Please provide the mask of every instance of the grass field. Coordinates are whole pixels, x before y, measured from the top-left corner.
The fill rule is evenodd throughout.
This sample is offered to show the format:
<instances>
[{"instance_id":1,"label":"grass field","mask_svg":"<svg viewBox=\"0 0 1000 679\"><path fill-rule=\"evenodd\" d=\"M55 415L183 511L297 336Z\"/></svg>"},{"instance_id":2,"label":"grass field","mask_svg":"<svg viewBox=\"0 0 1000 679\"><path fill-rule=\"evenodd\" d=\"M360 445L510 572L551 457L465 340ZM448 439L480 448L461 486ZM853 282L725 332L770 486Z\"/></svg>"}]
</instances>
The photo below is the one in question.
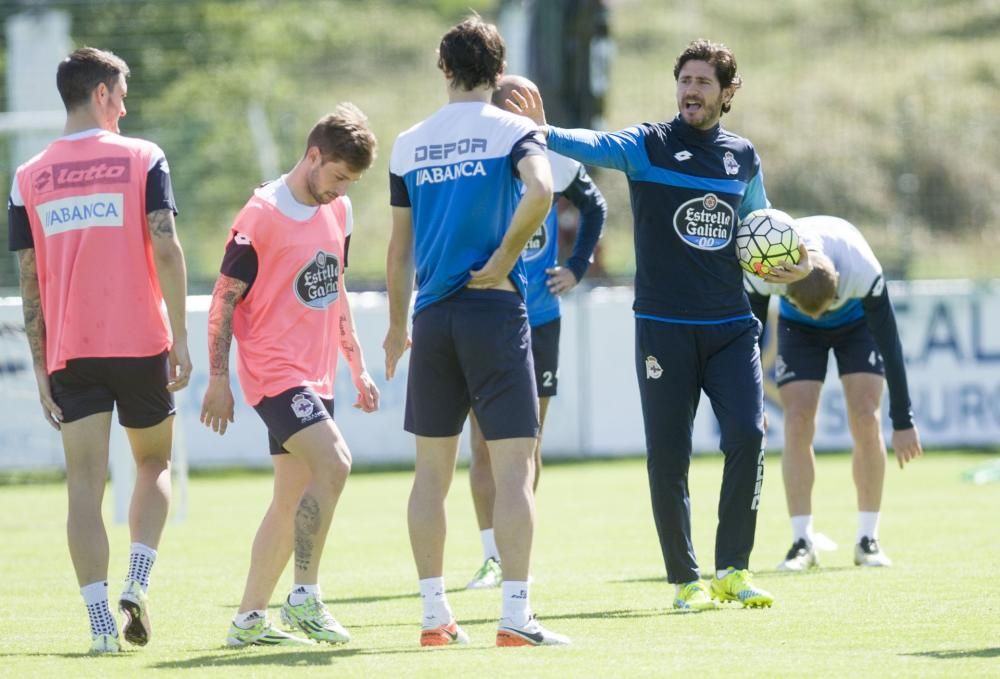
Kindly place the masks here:
<instances>
[{"instance_id":1,"label":"grass field","mask_svg":"<svg viewBox=\"0 0 1000 679\"><path fill-rule=\"evenodd\" d=\"M758 582L777 595L773 609L679 614L671 611L672 587L666 585L651 518L642 460L552 465L543 474L535 548L533 603L543 622L575 639L570 648L497 649L492 646L499 593L460 590L479 563L479 545L464 470L457 473L450 501L451 522L445 574L452 606L473 640L470 647L424 650L417 645L420 610L404 515L411 474L404 472L355 474L339 507L322 572L325 600L354 636L350 645L299 650L222 648L222 642L241 593L250 541L271 491L268 474L196 477L191 481L188 520L168 525L153 574L154 638L150 646L113 657L87 657L87 619L72 574L64 537L65 492L60 483L0 486L0 675L16 677L222 676L271 677L287 669L316 676L410 676L633 677L656 676L961 677L996 676L1000 668L1000 592L994 574L999 555L1000 486L964 484L961 471L987 461L985 454L931 454L904 470L889 469L881 533L894 568L862 571L851 564L855 517L849 458L843 455L820 456L814 504L817 528L840 543L840 550L824 556L822 569L799 576L772 571L790 543L777 457L770 457L753 563ZM696 545L704 572L710 568L721 464L719 458L701 458L692 465L691 480ZM112 528L112 594L116 594L127 563L127 528ZM291 583L287 572L274 599L279 601Z\"/></svg>"}]
</instances>

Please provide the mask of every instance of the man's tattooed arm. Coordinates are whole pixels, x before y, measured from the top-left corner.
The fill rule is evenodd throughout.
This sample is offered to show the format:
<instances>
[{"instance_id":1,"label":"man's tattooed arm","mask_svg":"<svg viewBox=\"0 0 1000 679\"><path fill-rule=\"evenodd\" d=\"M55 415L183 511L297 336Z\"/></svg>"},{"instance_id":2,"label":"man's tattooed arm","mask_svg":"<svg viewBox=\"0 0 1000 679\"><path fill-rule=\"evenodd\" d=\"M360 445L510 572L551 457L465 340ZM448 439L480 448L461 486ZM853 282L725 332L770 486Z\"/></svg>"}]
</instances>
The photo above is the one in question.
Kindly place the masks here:
<instances>
[{"instance_id":1,"label":"man's tattooed arm","mask_svg":"<svg viewBox=\"0 0 1000 679\"><path fill-rule=\"evenodd\" d=\"M358 391L358 400L354 406L366 412L373 412L378 409L379 397L379 391L371 377L367 372L359 338L354 323L348 294L342 277L340 290L341 298L341 306L339 324L341 352L350 366L352 377L352 381Z\"/></svg>"},{"instance_id":2,"label":"man's tattooed arm","mask_svg":"<svg viewBox=\"0 0 1000 679\"><path fill-rule=\"evenodd\" d=\"M173 211L169 209L160 209L147 214L148 229L151 237L155 239L160 238L173 238L175 234L175 221Z\"/></svg>"},{"instance_id":3,"label":"man's tattooed arm","mask_svg":"<svg viewBox=\"0 0 1000 679\"><path fill-rule=\"evenodd\" d=\"M348 294L344 280L342 276L340 290L341 298L339 326L341 352L351 369L352 375L355 379L366 370L365 364L358 335L354 323Z\"/></svg>"},{"instance_id":4,"label":"man's tattooed arm","mask_svg":"<svg viewBox=\"0 0 1000 679\"><path fill-rule=\"evenodd\" d=\"M174 215L170 209L160 209L147 214L147 226L151 241L159 282L167 308L171 328L175 341L179 340L186 345L187 338L186 315L186 267L182 248L176 233Z\"/></svg>"},{"instance_id":5,"label":"man's tattooed arm","mask_svg":"<svg viewBox=\"0 0 1000 679\"><path fill-rule=\"evenodd\" d=\"M31 249L18 250L20 273L20 283L25 331L32 355L33 367L44 416L51 426L57 430L61 428L62 414L61 409L52 396L51 387L46 365L46 329L42 309L35 251Z\"/></svg>"},{"instance_id":6,"label":"man's tattooed arm","mask_svg":"<svg viewBox=\"0 0 1000 679\"><path fill-rule=\"evenodd\" d=\"M220 274L213 291L208 321L209 361L210 376L228 376L229 368L229 356L233 333L232 322L235 309L248 287L247 283L235 278Z\"/></svg>"},{"instance_id":7,"label":"man's tattooed arm","mask_svg":"<svg viewBox=\"0 0 1000 679\"><path fill-rule=\"evenodd\" d=\"M34 365L44 368L46 364L46 329L42 311L36 261L36 255L34 249L24 249L18 251L20 274L20 284L25 331L29 344Z\"/></svg>"}]
</instances>

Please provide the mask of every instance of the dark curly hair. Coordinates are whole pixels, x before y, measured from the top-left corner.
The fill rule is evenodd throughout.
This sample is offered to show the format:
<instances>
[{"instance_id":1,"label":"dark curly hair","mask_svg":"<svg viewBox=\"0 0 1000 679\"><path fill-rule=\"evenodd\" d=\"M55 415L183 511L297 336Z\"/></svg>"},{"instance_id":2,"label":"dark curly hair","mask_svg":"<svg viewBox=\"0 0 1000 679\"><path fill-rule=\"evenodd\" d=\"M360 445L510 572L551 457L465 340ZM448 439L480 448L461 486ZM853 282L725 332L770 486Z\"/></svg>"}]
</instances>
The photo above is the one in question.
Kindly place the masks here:
<instances>
[{"instance_id":1,"label":"dark curly hair","mask_svg":"<svg viewBox=\"0 0 1000 679\"><path fill-rule=\"evenodd\" d=\"M731 87L738 89L742 84L742 79L737 73L737 63L731 50L725 45L721 43L714 43L705 39L697 39L689 43L685 49L677 59L673 73L676 81L683 66L689 61L703 61L713 66L722 90ZM722 113L728 113L731 108L731 102L725 102L722 107Z\"/></svg>"},{"instance_id":2,"label":"dark curly hair","mask_svg":"<svg viewBox=\"0 0 1000 679\"><path fill-rule=\"evenodd\" d=\"M447 32L443 37L438 48L438 67L452 78L456 86L466 91L470 91L484 85L494 89L505 67L505 44L495 25L486 23L477 14L473 14Z\"/></svg>"}]
</instances>

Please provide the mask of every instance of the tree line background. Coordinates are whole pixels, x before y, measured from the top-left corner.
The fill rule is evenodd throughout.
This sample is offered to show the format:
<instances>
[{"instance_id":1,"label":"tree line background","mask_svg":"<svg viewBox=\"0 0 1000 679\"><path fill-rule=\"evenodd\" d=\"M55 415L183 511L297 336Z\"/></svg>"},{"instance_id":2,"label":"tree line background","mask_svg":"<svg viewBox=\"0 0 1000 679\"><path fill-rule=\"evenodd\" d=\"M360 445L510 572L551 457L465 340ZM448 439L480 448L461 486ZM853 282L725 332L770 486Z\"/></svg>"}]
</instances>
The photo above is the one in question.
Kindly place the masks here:
<instances>
[{"instance_id":1,"label":"tree line background","mask_svg":"<svg viewBox=\"0 0 1000 679\"><path fill-rule=\"evenodd\" d=\"M672 117L676 111L672 66L677 55L691 38L706 37L732 46L745 81L723 126L752 139L762 157L768 194L774 206L798 216L832 213L858 224L893 277L994 277L998 270L992 255L1000 245L1000 63L997 59L1000 0L777 0L737 3L719 0L609 0L611 33L615 46L604 118L607 129ZM302 154L304 138L314 122L340 101L351 100L366 112L380 141L379 160L351 192L355 213L350 288L384 287L384 259L389 230L387 165L394 136L443 105L447 97L434 52L442 33L471 9L495 20L498 0L173 0L164 3L133 0L0 0L0 18L45 7L64 10L71 16L71 45L108 48L127 60L132 70L123 133L152 139L166 151L179 207L178 225L188 258L192 292L210 291L231 220L264 176L251 120L266 127L277 150L277 167L286 172ZM620 173L598 171L593 175L610 203L609 225L601 246L601 270L610 280L627 281L634 269L627 187ZM9 253L0 257L0 288L16 295L16 260ZM9 161L9 137L0 136L0 184L9 188L16 167ZM6 110L6 93L0 93L0 110Z\"/></svg>"}]
</instances>

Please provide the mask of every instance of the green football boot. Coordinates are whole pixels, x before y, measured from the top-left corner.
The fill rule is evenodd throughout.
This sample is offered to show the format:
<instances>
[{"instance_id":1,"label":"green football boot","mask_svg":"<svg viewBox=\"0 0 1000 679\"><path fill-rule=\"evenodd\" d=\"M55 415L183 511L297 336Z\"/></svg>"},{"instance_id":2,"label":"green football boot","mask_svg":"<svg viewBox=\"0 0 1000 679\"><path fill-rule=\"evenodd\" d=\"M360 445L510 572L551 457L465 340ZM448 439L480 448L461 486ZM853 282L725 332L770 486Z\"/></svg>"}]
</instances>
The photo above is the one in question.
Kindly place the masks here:
<instances>
[{"instance_id":1,"label":"green football boot","mask_svg":"<svg viewBox=\"0 0 1000 679\"><path fill-rule=\"evenodd\" d=\"M751 581L751 575L747 569L737 570L730 567L723 578L713 578L711 585L711 593L714 598L722 602L729 601L739 601L745 608L764 607L771 607L775 598L768 592L755 586Z\"/></svg>"}]
</instances>

